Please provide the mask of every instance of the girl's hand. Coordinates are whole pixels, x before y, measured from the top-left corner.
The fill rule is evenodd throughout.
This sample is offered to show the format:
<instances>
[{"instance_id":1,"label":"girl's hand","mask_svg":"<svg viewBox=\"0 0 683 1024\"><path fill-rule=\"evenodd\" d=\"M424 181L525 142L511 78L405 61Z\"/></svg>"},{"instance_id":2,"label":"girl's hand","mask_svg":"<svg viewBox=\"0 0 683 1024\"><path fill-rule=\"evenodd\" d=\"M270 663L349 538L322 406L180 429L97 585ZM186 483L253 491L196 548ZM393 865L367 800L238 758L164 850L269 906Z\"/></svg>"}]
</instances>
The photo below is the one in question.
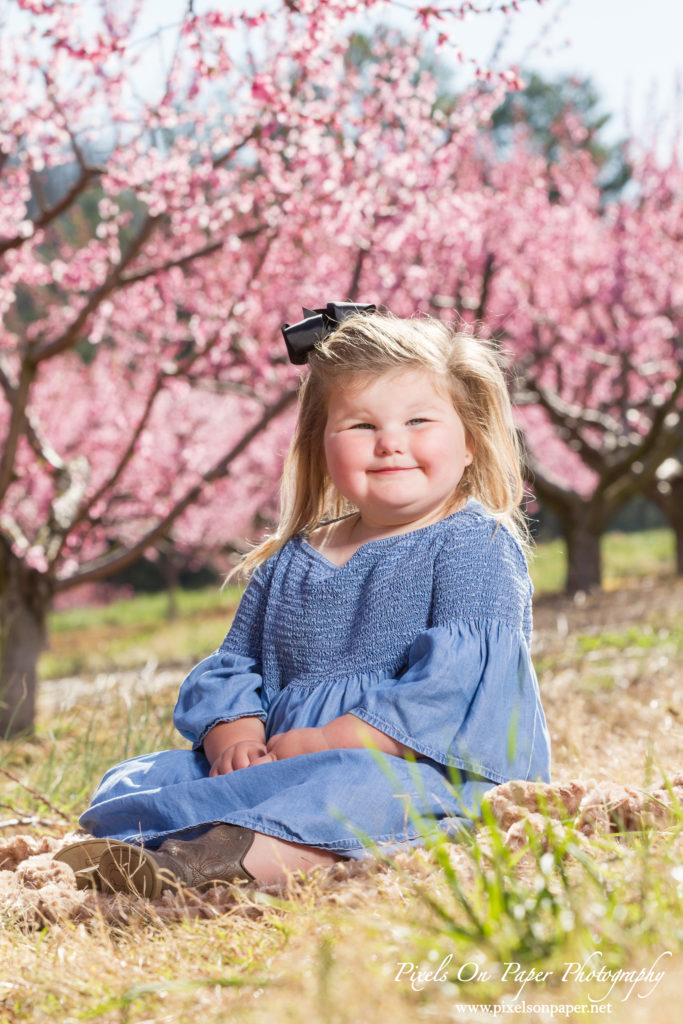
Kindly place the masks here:
<instances>
[{"instance_id":1,"label":"girl's hand","mask_svg":"<svg viewBox=\"0 0 683 1024\"><path fill-rule=\"evenodd\" d=\"M264 742L250 739L246 739L235 743L223 750L213 762L210 770L209 777L214 777L258 763L263 763L276 760L275 756L269 753Z\"/></svg>"},{"instance_id":2,"label":"girl's hand","mask_svg":"<svg viewBox=\"0 0 683 1024\"><path fill-rule=\"evenodd\" d=\"M324 735L322 728L311 727L295 729L272 736L266 744L266 749L272 756L274 760L282 760L287 758L331 749Z\"/></svg>"}]
</instances>

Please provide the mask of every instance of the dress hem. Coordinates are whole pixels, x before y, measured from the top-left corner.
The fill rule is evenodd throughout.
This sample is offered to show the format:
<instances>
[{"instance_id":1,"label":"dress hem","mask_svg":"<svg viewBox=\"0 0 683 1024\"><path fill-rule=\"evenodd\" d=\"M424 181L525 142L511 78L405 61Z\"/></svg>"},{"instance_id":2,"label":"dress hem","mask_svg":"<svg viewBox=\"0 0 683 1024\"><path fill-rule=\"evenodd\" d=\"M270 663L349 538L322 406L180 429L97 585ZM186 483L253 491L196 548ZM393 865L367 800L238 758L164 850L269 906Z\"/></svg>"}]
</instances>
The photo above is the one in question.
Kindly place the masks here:
<instances>
[{"instance_id":1,"label":"dress hem","mask_svg":"<svg viewBox=\"0 0 683 1024\"><path fill-rule=\"evenodd\" d=\"M169 830L161 832L146 832L138 831L131 835L123 837L122 841L140 846L159 843L172 836L181 837L183 832L193 832L204 827L208 828L215 824L227 824L238 825L259 833L312 849L317 849L356 859L360 856L371 856L375 847L383 845L402 846L414 845L415 841L425 837L419 830L404 833L400 836L393 834L386 834L379 837L373 837L367 844L350 840L334 840L326 843L306 841L299 836L268 826L244 815L216 818L209 822L199 822L179 830ZM460 825L466 830L472 826L464 817ZM435 820L434 825L438 828L439 822Z\"/></svg>"}]
</instances>

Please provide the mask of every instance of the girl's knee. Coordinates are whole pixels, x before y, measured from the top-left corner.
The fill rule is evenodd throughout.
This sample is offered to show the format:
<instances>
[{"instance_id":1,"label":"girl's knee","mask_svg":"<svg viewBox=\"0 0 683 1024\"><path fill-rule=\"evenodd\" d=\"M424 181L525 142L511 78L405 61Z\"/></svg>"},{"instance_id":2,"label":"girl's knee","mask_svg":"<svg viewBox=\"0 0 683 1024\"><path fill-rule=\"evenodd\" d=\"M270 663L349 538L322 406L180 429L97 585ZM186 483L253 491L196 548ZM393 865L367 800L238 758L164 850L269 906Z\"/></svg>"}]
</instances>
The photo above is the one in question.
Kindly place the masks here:
<instances>
[{"instance_id":1,"label":"girl's knee","mask_svg":"<svg viewBox=\"0 0 683 1024\"><path fill-rule=\"evenodd\" d=\"M172 749L139 756L115 765L106 772L97 790L97 794L111 796L117 789L126 794L136 790L144 790L191 781L208 776L209 772L209 765L202 752Z\"/></svg>"}]
</instances>

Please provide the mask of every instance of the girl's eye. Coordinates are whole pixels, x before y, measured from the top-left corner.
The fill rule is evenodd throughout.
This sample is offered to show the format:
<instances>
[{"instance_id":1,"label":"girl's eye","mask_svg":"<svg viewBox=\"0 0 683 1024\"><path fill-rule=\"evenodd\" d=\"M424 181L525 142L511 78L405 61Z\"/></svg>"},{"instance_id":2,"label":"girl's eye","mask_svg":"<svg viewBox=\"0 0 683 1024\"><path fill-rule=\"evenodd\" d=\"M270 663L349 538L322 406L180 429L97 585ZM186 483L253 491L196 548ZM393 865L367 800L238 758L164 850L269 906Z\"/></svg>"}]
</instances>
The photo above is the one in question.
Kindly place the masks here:
<instances>
[{"instance_id":1,"label":"girl's eye","mask_svg":"<svg viewBox=\"0 0 683 1024\"><path fill-rule=\"evenodd\" d=\"M374 429L373 425L368 423L356 423L358 424L353 424L351 429Z\"/></svg>"},{"instance_id":2,"label":"girl's eye","mask_svg":"<svg viewBox=\"0 0 683 1024\"><path fill-rule=\"evenodd\" d=\"M421 418L417 417L408 421L409 424L419 424L428 422L428 420L424 418Z\"/></svg>"}]
</instances>

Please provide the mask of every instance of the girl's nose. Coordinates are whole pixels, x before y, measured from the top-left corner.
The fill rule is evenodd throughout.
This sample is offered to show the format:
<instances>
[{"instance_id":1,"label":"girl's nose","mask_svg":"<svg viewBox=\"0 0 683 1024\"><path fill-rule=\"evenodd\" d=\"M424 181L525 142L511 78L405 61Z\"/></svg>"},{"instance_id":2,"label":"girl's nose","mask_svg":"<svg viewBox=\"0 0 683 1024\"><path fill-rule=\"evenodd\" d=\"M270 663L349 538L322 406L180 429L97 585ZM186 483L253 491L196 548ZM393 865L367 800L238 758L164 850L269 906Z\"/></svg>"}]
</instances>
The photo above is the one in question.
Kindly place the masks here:
<instances>
[{"instance_id":1,"label":"girl's nose","mask_svg":"<svg viewBox=\"0 0 683 1024\"><path fill-rule=\"evenodd\" d=\"M391 454L397 452L403 452L405 449L405 436L402 431L394 429L385 429L377 432L376 439L376 454Z\"/></svg>"}]
</instances>

